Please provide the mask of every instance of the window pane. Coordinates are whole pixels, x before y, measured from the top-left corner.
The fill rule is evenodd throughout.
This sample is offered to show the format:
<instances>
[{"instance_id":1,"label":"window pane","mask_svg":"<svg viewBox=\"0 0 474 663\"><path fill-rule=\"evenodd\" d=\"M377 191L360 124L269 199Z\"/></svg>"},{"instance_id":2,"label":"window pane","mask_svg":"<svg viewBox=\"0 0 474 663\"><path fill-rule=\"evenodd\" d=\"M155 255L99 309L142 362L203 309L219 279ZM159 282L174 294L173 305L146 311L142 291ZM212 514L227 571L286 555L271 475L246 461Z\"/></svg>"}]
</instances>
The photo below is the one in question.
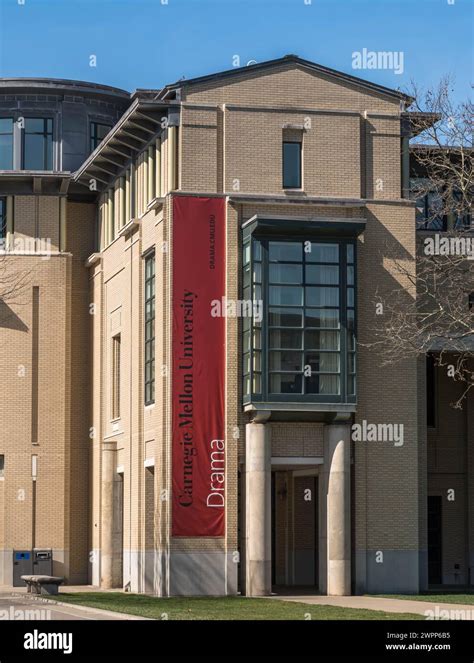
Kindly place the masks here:
<instances>
[{"instance_id":1,"label":"window pane","mask_svg":"<svg viewBox=\"0 0 474 663\"><path fill-rule=\"evenodd\" d=\"M270 296L269 301L270 305L290 305L301 306L303 303L303 290L301 287L283 286L270 286L269 290L270 292Z\"/></svg>"},{"instance_id":2,"label":"window pane","mask_svg":"<svg viewBox=\"0 0 474 663\"><path fill-rule=\"evenodd\" d=\"M354 245L352 244L348 244L347 247L347 261L349 264L353 264L354 262Z\"/></svg>"},{"instance_id":3,"label":"window pane","mask_svg":"<svg viewBox=\"0 0 474 663\"><path fill-rule=\"evenodd\" d=\"M340 333L337 331L305 331L305 349L340 350Z\"/></svg>"},{"instance_id":4,"label":"window pane","mask_svg":"<svg viewBox=\"0 0 474 663\"><path fill-rule=\"evenodd\" d=\"M311 284L331 285L339 283L339 266L334 265L306 265L306 283Z\"/></svg>"},{"instance_id":5,"label":"window pane","mask_svg":"<svg viewBox=\"0 0 474 663\"><path fill-rule=\"evenodd\" d=\"M354 310L348 310L347 313L347 329L350 331L354 331L355 327L355 315Z\"/></svg>"},{"instance_id":6,"label":"window pane","mask_svg":"<svg viewBox=\"0 0 474 663\"><path fill-rule=\"evenodd\" d=\"M244 376L243 385L243 390L244 394L249 394L250 392L250 376L248 375L246 376Z\"/></svg>"},{"instance_id":7,"label":"window pane","mask_svg":"<svg viewBox=\"0 0 474 663\"><path fill-rule=\"evenodd\" d=\"M302 284L302 265L286 264L270 264L270 283L276 283L289 284L291 283Z\"/></svg>"},{"instance_id":8,"label":"window pane","mask_svg":"<svg viewBox=\"0 0 474 663\"><path fill-rule=\"evenodd\" d=\"M45 140L44 136L37 134L25 134L24 141L25 139L24 152L24 168L31 170L45 170Z\"/></svg>"},{"instance_id":9,"label":"window pane","mask_svg":"<svg viewBox=\"0 0 474 663\"><path fill-rule=\"evenodd\" d=\"M350 287L352 288L347 288L347 306L350 307L354 307L354 288Z\"/></svg>"},{"instance_id":10,"label":"window pane","mask_svg":"<svg viewBox=\"0 0 474 663\"><path fill-rule=\"evenodd\" d=\"M335 263L339 262L339 244L319 243L311 243L311 251L306 252L306 261L309 262Z\"/></svg>"},{"instance_id":11,"label":"window pane","mask_svg":"<svg viewBox=\"0 0 474 663\"><path fill-rule=\"evenodd\" d=\"M356 391L356 380L355 376L349 376L348 379L348 394L351 395L355 395Z\"/></svg>"},{"instance_id":12,"label":"window pane","mask_svg":"<svg viewBox=\"0 0 474 663\"><path fill-rule=\"evenodd\" d=\"M52 170L53 168L52 160L53 156L53 146L52 135L48 135L45 140L46 140L46 157L45 164L44 168L47 170Z\"/></svg>"},{"instance_id":13,"label":"window pane","mask_svg":"<svg viewBox=\"0 0 474 663\"><path fill-rule=\"evenodd\" d=\"M354 351L356 348L355 335L352 333L348 333L348 350L350 351Z\"/></svg>"},{"instance_id":14,"label":"window pane","mask_svg":"<svg viewBox=\"0 0 474 663\"><path fill-rule=\"evenodd\" d=\"M243 250L243 263L244 265L248 265L250 262L250 244L245 244Z\"/></svg>"},{"instance_id":15,"label":"window pane","mask_svg":"<svg viewBox=\"0 0 474 663\"><path fill-rule=\"evenodd\" d=\"M306 304L310 306L320 306L335 307L339 306L339 288L310 287L306 287Z\"/></svg>"},{"instance_id":16,"label":"window pane","mask_svg":"<svg viewBox=\"0 0 474 663\"><path fill-rule=\"evenodd\" d=\"M41 133L41 134L45 133L46 128L44 118L26 118L24 126L27 133Z\"/></svg>"},{"instance_id":17,"label":"window pane","mask_svg":"<svg viewBox=\"0 0 474 663\"><path fill-rule=\"evenodd\" d=\"M13 133L13 119L11 118L0 118L0 134L8 134Z\"/></svg>"},{"instance_id":18,"label":"window pane","mask_svg":"<svg viewBox=\"0 0 474 663\"><path fill-rule=\"evenodd\" d=\"M262 281L262 267L261 263L254 263L253 268L253 279L255 283L261 283Z\"/></svg>"},{"instance_id":19,"label":"window pane","mask_svg":"<svg viewBox=\"0 0 474 663\"><path fill-rule=\"evenodd\" d=\"M261 352L257 351L253 353L253 370L259 372L261 372L262 368L261 363Z\"/></svg>"},{"instance_id":20,"label":"window pane","mask_svg":"<svg viewBox=\"0 0 474 663\"><path fill-rule=\"evenodd\" d=\"M301 143L296 142L292 143L285 142L283 145L283 188L301 188Z\"/></svg>"},{"instance_id":21,"label":"window pane","mask_svg":"<svg viewBox=\"0 0 474 663\"><path fill-rule=\"evenodd\" d=\"M261 382L261 374L259 374L255 373L253 377L253 393L261 393L262 389Z\"/></svg>"},{"instance_id":22,"label":"window pane","mask_svg":"<svg viewBox=\"0 0 474 663\"><path fill-rule=\"evenodd\" d=\"M355 373L356 371L356 355L351 353L348 356L348 372L351 373Z\"/></svg>"},{"instance_id":23,"label":"window pane","mask_svg":"<svg viewBox=\"0 0 474 663\"><path fill-rule=\"evenodd\" d=\"M306 393L324 395L340 395L340 377L337 375L323 375L313 374L312 376L306 378Z\"/></svg>"},{"instance_id":24,"label":"window pane","mask_svg":"<svg viewBox=\"0 0 474 663\"><path fill-rule=\"evenodd\" d=\"M254 349L262 349L261 334L261 330L257 329L254 329L253 338L253 345Z\"/></svg>"},{"instance_id":25,"label":"window pane","mask_svg":"<svg viewBox=\"0 0 474 663\"><path fill-rule=\"evenodd\" d=\"M250 332L244 332L243 337L243 351L246 352L250 351Z\"/></svg>"},{"instance_id":26,"label":"window pane","mask_svg":"<svg viewBox=\"0 0 474 663\"><path fill-rule=\"evenodd\" d=\"M270 370L289 371L302 371L302 353L289 351L281 352L276 352L274 351L269 353Z\"/></svg>"},{"instance_id":27,"label":"window pane","mask_svg":"<svg viewBox=\"0 0 474 663\"><path fill-rule=\"evenodd\" d=\"M270 379L270 392L276 394L302 394L302 374L271 374Z\"/></svg>"},{"instance_id":28,"label":"window pane","mask_svg":"<svg viewBox=\"0 0 474 663\"><path fill-rule=\"evenodd\" d=\"M269 325L275 327L301 327L303 318L302 309L284 308L270 308L269 313Z\"/></svg>"},{"instance_id":29,"label":"window pane","mask_svg":"<svg viewBox=\"0 0 474 663\"><path fill-rule=\"evenodd\" d=\"M321 353L309 353L305 355L305 366L310 366L312 372L323 372L336 373L340 371L340 357L339 353L330 353L325 352Z\"/></svg>"},{"instance_id":30,"label":"window pane","mask_svg":"<svg viewBox=\"0 0 474 663\"><path fill-rule=\"evenodd\" d=\"M348 266L347 269L347 283L350 285L354 285L354 267L352 266Z\"/></svg>"},{"instance_id":31,"label":"window pane","mask_svg":"<svg viewBox=\"0 0 474 663\"><path fill-rule=\"evenodd\" d=\"M254 260L257 261L261 261L262 259L262 247L260 242L254 240L253 244Z\"/></svg>"},{"instance_id":32,"label":"window pane","mask_svg":"<svg viewBox=\"0 0 474 663\"><path fill-rule=\"evenodd\" d=\"M302 349L302 332L290 330L272 330L270 333L270 348L277 348Z\"/></svg>"},{"instance_id":33,"label":"window pane","mask_svg":"<svg viewBox=\"0 0 474 663\"><path fill-rule=\"evenodd\" d=\"M293 242L269 242L269 261L281 261L302 262L302 244Z\"/></svg>"},{"instance_id":34,"label":"window pane","mask_svg":"<svg viewBox=\"0 0 474 663\"><path fill-rule=\"evenodd\" d=\"M11 170L13 167L13 135L4 134L0 134L0 170Z\"/></svg>"},{"instance_id":35,"label":"window pane","mask_svg":"<svg viewBox=\"0 0 474 663\"><path fill-rule=\"evenodd\" d=\"M328 328L334 328L336 329L340 327L339 318L339 309L313 309L307 308L305 311L305 327Z\"/></svg>"}]
</instances>

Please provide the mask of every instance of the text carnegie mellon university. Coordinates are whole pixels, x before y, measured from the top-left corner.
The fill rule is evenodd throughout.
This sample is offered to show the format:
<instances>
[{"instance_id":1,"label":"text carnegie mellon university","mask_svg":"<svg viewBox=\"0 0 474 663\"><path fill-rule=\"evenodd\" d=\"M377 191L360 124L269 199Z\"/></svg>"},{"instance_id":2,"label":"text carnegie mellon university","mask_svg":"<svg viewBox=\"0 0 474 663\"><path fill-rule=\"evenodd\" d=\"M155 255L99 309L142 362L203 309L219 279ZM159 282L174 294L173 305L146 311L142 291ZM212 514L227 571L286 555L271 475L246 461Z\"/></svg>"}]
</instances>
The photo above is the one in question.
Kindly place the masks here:
<instances>
[{"instance_id":1,"label":"text carnegie mellon university","mask_svg":"<svg viewBox=\"0 0 474 663\"><path fill-rule=\"evenodd\" d=\"M180 438L179 443L183 448L183 477L182 488L178 496L178 501L181 507L192 507L194 500L194 475L196 459L198 451L195 445L194 407L195 397L194 381L195 351L194 335L195 327L195 302L197 295L191 291L185 289L180 306L183 317L183 337L180 343L182 347L181 356L177 359L181 388L178 397L178 413ZM209 508L223 508L225 504L225 441L221 439L212 439L209 443L209 490L206 503Z\"/></svg>"}]
</instances>

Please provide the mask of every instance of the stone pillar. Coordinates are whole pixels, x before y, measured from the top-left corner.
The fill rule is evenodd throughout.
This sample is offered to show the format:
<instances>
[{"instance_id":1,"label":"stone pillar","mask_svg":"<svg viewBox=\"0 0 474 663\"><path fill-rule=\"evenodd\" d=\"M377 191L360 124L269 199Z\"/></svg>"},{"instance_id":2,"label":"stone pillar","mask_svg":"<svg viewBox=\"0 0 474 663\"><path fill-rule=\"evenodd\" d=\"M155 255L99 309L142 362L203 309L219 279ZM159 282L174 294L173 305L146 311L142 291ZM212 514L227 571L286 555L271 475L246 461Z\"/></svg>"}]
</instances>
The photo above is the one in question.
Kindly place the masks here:
<instances>
[{"instance_id":1,"label":"stone pillar","mask_svg":"<svg viewBox=\"0 0 474 663\"><path fill-rule=\"evenodd\" d=\"M271 591L271 443L269 427L264 423L253 422L246 425L246 463L245 467L246 481L246 522L245 571L246 575L245 592L247 596L256 596L269 595Z\"/></svg>"},{"instance_id":2,"label":"stone pillar","mask_svg":"<svg viewBox=\"0 0 474 663\"><path fill-rule=\"evenodd\" d=\"M351 595L351 576L350 553L351 546L350 505L350 425L325 425L324 436L324 461L326 477L327 549L327 594L335 596Z\"/></svg>"},{"instance_id":3,"label":"stone pillar","mask_svg":"<svg viewBox=\"0 0 474 663\"><path fill-rule=\"evenodd\" d=\"M115 566L114 533L115 478L117 466L116 442L107 441L102 443L102 472L101 495L101 575L100 586L105 589L117 587L114 571Z\"/></svg>"}]
</instances>

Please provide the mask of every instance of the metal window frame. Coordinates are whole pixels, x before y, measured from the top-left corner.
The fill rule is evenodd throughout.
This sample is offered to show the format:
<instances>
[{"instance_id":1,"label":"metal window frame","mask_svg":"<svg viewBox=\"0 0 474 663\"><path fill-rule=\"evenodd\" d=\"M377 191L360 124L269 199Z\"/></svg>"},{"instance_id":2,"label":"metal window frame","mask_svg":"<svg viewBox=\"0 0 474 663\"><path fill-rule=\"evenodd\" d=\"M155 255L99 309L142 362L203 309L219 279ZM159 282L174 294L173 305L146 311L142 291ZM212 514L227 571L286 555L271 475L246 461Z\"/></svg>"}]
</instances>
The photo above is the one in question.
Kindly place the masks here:
<instances>
[{"instance_id":1,"label":"metal window frame","mask_svg":"<svg viewBox=\"0 0 474 663\"><path fill-rule=\"evenodd\" d=\"M25 159L26 139L27 135L39 135L43 137L43 168L39 169L33 169L29 168L26 170L34 170L55 171L55 123L54 118L50 115L40 115L39 117L35 115L24 115L25 126L21 128L21 169L26 171L25 164ZM43 132L28 132L26 129L26 122L33 119L42 120L44 129ZM47 148L48 144L47 137L51 135L51 164L48 168L48 153ZM47 132L46 123L51 120L51 132Z\"/></svg>"},{"instance_id":2,"label":"metal window frame","mask_svg":"<svg viewBox=\"0 0 474 663\"><path fill-rule=\"evenodd\" d=\"M301 190L303 186L303 141L291 140L283 140L282 145L282 188L286 190ZM291 144L295 144L299 146L299 185L295 186L292 186L285 184L285 145L289 145Z\"/></svg>"},{"instance_id":3,"label":"metal window frame","mask_svg":"<svg viewBox=\"0 0 474 663\"><path fill-rule=\"evenodd\" d=\"M98 126L102 126L108 129L106 136L114 126L102 121L91 119L89 119L89 142L90 154L95 150L105 137L105 136L99 140L98 139L96 130Z\"/></svg>"},{"instance_id":4,"label":"metal window frame","mask_svg":"<svg viewBox=\"0 0 474 663\"><path fill-rule=\"evenodd\" d=\"M147 380L146 375L147 366L155 367L155 343L156 335L155 331L156 305L156 294L155 290L156 284L156 255L154 250L143 256L144 264L144 355L143 359L144 371L144 402L146 407L155 403L155 376ZM147 299L146 293L147 291L147 284L153 281L153 295ZM152 347L152 357L146 360L146 348L148 344ZM147 266L151 260L154 268L151 276L147 276ZM152 315L147 318L147 304L152 303ZM147 323L151 323L152 331L151 336L147 338Z\"/></svg>"},{"instance_id":5,"label":"metal window frame","mask_svg":"<svg viewBox=\"0 0 474 663\"><path fill-rule=\"evenodd\" d=\"M0 135L4 136L5 135L11 135L12 139L11 152L11 168L6 170L14 169L15 153L15 119L13 115L9 115L7 116L0 116L0 119L5 120L11 120L11 132L6 132L0 131Z\"/></svg>"},{"instance_id":6,"label":"metal window frame","mask_svg":"<svg viewBox=\"0 0 474 663\"><path fill-rule=\"evenodd\" d=\"M261 360L262 393L253 393L254 375L254 358L253 318L250 324L250 372L245 374L245 354L242 350L242 383L244 404L272 401L272 402L337 403L355 404L357 400L357 386L353 395L348 393L349 374L348 369L348 337L349 331L347 325L347 287L354 287L354 306L349 308L354 310L354 322L355 350L351 352L357 361L357 249L356 237L326 236L311 235L304 238L286 234L275 234L269 235L248 236L244 238L244 245L250 240L250 289L253 297L254 252L253 248L255 239L261 243L262 257L262 295L264 310L261 332L262 339ZM269 241L295 242L303 245L303 262L288 261L303 266L303 282L300 287L304 290L306 279L305 271L306 257L304 250L304 242L335 244L339 245L339 263L322 263L338 265L339 271L339 310L340 326L337 330L340 334L340 341L338 353L340 357L340 394L336 395L305 394L304 362L302 374L302 392L297 394L275 394L270 391L269 355L270 351L269 336L270 332L269 317L270 302L269 297L269 272L268 245ZM350 243L354 248L354 284L349 286L347 276L347 247ZM303 310L303 324L300 331L303 335L302 349L294 349L305 357L305 333L307 329L304 318L304 311L308 308L319 308L307 306L305 294L302 305L294 308ZM250 393L245 393L244 382L246 375L250 382ZM332 331L332 328L320 328L320 331ZM357 362L354 375L357 384ZM311 266L320 262L309 262ZM286 371L273 371L277 373L283 373Z\"/></svg>"}]
</instances>

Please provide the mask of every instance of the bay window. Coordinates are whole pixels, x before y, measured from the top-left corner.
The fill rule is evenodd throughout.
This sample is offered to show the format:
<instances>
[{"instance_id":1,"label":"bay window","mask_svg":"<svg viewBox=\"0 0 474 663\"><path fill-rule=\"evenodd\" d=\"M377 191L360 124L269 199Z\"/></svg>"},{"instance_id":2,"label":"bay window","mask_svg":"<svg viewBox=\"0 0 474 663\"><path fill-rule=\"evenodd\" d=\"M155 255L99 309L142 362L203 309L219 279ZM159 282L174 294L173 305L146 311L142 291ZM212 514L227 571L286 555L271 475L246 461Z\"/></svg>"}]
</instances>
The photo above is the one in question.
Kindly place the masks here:
<instances>
[{"instance_id":1,"label":"bay window","mask_svg":"<svg viewBox=\"0 0 474 663\"><path fill-rule=\"evenodd\" d=\"M243 318L243 369L244 401L302 401L334 403L355 402L356 390L355 303L355 246L353 238L334 239L288 239L269 236L257 237L251 236L244 239L243 260L243 299L263 300L263 319Z\"/></svg>"}]
</instances>

